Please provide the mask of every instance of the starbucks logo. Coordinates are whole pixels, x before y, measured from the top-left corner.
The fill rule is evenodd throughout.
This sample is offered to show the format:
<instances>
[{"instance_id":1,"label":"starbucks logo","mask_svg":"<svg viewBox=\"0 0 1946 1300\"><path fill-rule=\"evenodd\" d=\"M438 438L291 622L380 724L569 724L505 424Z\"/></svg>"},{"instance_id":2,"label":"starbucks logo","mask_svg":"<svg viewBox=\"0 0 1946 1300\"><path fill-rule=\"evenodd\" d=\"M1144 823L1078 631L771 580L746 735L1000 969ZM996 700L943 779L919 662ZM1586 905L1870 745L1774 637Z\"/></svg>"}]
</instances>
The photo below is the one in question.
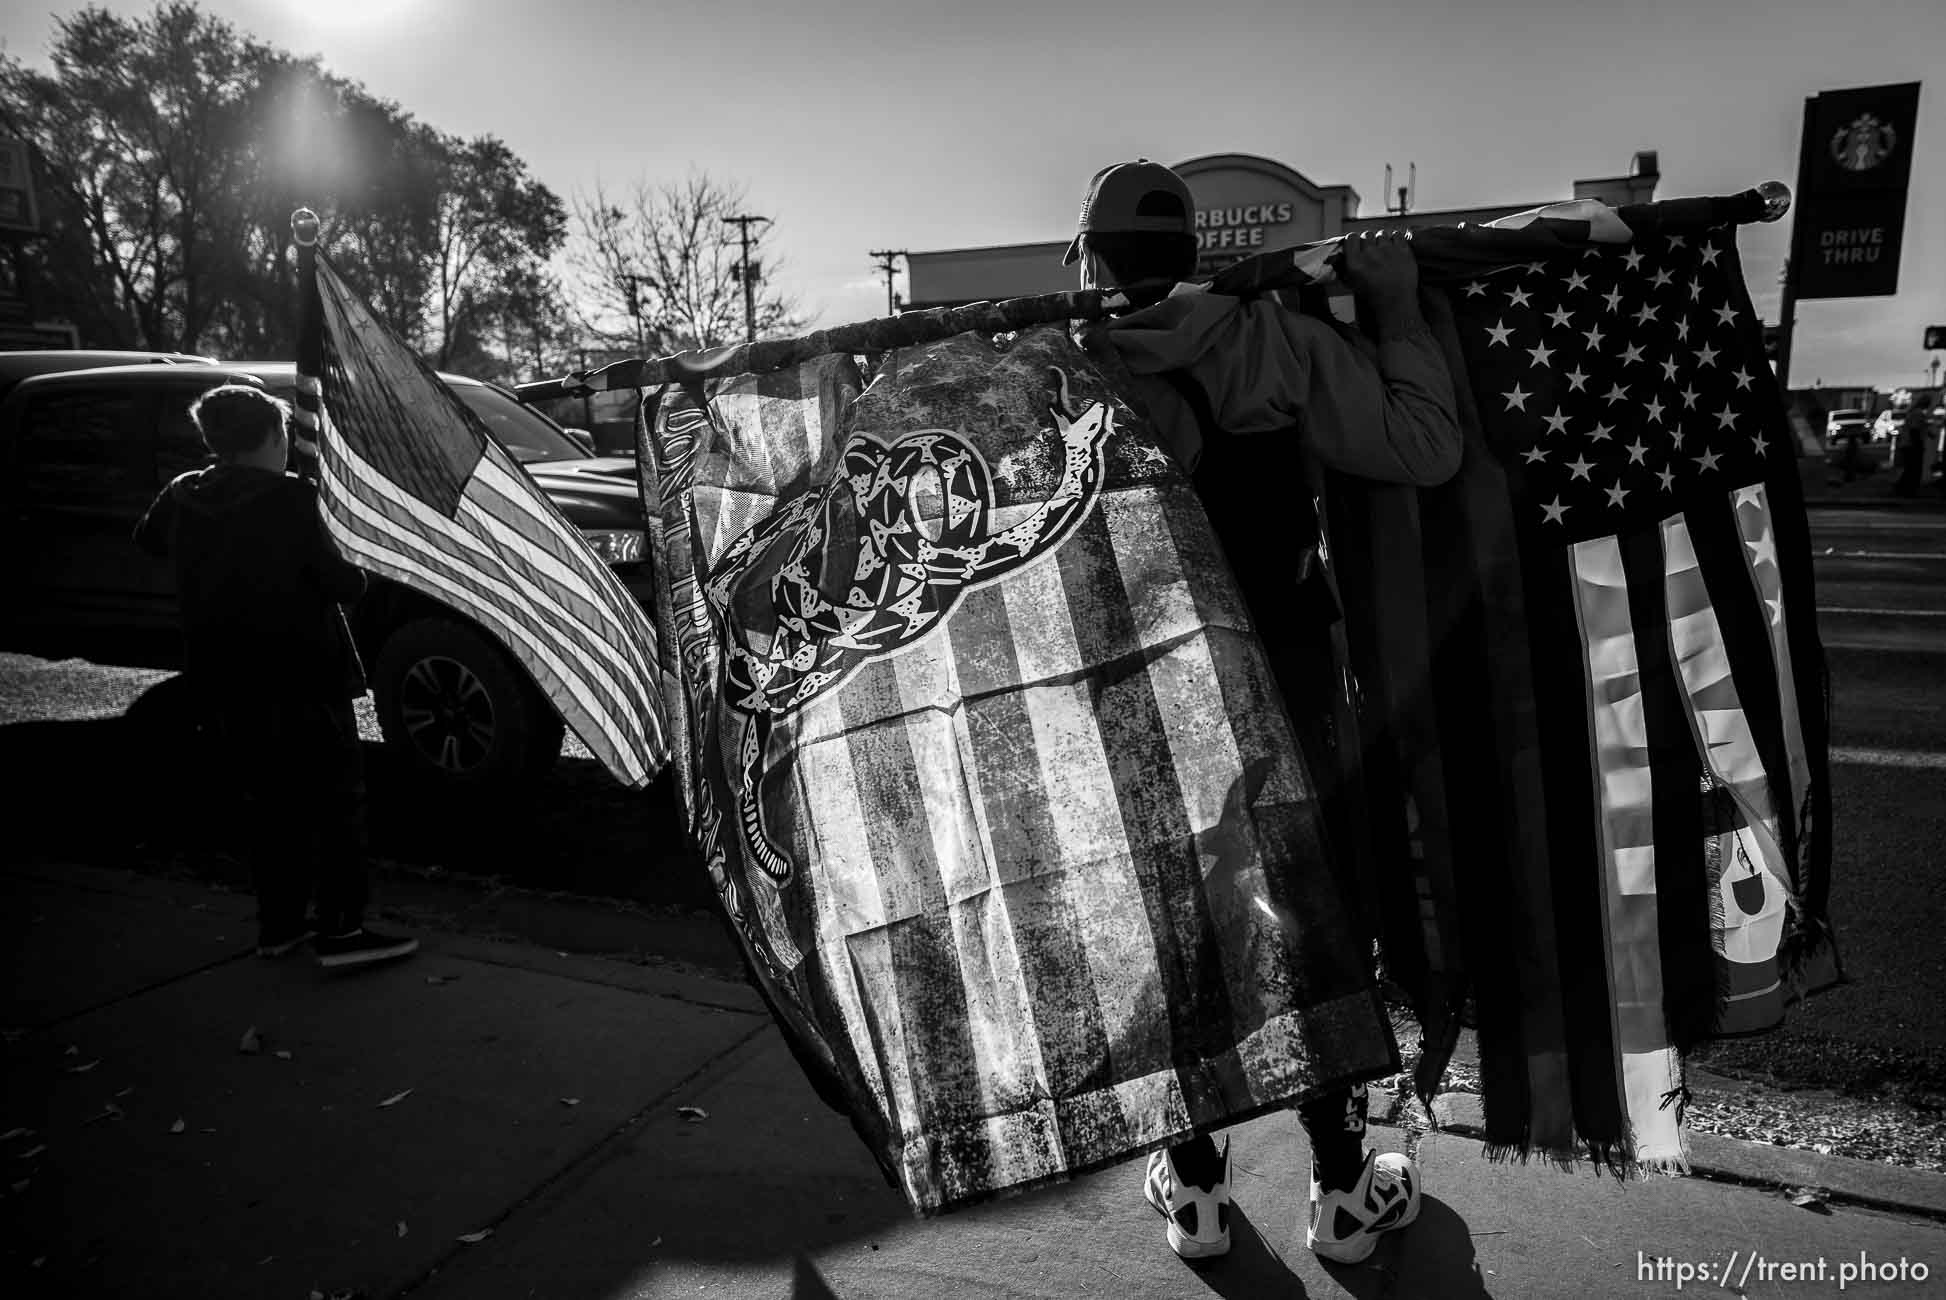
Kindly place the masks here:
<instances>
[{"instance_id":1,"label":"starbucks logo","mask_svg":"<svg viewBox=\"0 0 1946 1300\"><path fill-rule=\"evenodd\" d=\"M1867 171L1885 161L1894 151L1897 141L1896 130L1869 113L1861 115L1850 124L1835 131L1830 145L1832 156L1846 170L1857 172Z\"/></svg>"}]
</instances>

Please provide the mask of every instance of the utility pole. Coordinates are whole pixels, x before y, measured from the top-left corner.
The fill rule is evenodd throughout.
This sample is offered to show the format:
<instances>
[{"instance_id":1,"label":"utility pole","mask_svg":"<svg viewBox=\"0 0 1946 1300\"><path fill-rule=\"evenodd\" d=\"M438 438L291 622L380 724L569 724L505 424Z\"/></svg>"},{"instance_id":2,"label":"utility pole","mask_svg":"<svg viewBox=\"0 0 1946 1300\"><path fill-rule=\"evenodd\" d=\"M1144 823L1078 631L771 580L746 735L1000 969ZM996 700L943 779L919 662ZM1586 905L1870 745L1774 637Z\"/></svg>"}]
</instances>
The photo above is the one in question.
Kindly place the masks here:
<instances>
[{"instance_id":1,"label":"utility pole","mask_svg":"<svg viewBox=\"0 0 1946 1300\"><path fill-rule=\"evenodd\" d=\"M750 261L750 226L755 223L768 223L771 219L757 215L737 215L723 218L724 224L738 224L740 231L741 253L736 275L744 288L746 341L754 342L756 338L755 323L755 286L761 269Z\"/></svg>"},{"instance_id":2,"label":"utility pole","mask_svg":"<svg viewBox=\"0 0 1946 1300\"><path fill-rule=\"evenodd\" d=\"M898 314L900 302L894 291L894 263L896 259L907 256L907 250L872 250L869 255L877 260L877 269L885 276L888 309L888 316Z\"/></svg>"}]
</instances>

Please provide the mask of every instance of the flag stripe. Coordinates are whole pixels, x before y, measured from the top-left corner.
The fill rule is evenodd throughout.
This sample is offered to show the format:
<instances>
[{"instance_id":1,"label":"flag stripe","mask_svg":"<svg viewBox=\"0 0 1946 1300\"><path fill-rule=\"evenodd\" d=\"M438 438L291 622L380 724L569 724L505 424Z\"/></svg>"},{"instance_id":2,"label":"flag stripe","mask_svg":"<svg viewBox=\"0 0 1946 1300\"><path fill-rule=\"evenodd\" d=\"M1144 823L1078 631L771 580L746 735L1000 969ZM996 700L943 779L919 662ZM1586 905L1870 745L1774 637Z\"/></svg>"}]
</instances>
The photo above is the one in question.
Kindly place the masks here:
<instances>
[{"instance_id":1,"label":"flag stripe","mask_svg":"<svg viewBox=\"0 0 1946 1300\"><path fill-rule=\"evenodd\" d=\"M1204 1123L1248 1106L1248 1093L1240 1081L1230 1033L1233 1028L1201 873L1152 683L1146 673L1105 673L1095 703L1129 842L1131 859L1147 908L1181 1088L1192 1122ZM1085 592L1089 600L1074 611L1073 625L1082 658L1093 664L1137 663L1142 652L1116 556L1101 514L1088 515L1057 553L1063 581L1071 600Z\"/></svg>"},{"instance_id":2,"label":"flag stripe","mask_svg":"<svg viewBox=\"0 0 1946 1300\"><path fill-rule=\"evenodd\" d=\"M1718 966L1712 941L1710 884L1704 856L1703 775L1687 715L1686 694L1672 660L1667 631L1668 612L1664 594L1664 560L1659 530L1633 529L1619 540L1639 675L1642 722L1652 789L1658 941L1661 963L1663 1020L1671 1041L1683 1050L1712 1034L1718 1016Z\"/></svg>"},{"instance_id":3,"label":"flag stripe","mask_svg":"<svg viewBox=\"0 0 1946 1300\"><path fill-rule=\"evenodd\" d=\"M370 521L377 543L392 539L402 546L416 544L420 554L441 556L441 568L474 595L484 598L490 590L508 616L517 617L526 603L538 609L577 654L605 661L602 676L625 697L629 684L647 679L649 671L627 637L610 635L616 622L610 610L596 608L574 590L581 586L566 563L533 550L529 531L510 522L520 516L511 502L475 499L479 483L471 484L447 527L436 527L433 512L420 501L398 490L376 473L360 472L355 453L345 448L344 464L327 467L328 479L338 491L353 494L381 518Z\"/></svg>"},{"instance_id":4,"label":"flag stripe","mask_svg":"<svg viewBox=\"0 0 1946 1300\"><path fill-rule=\"evenodd\" d=\"M415 529L412 515L425 505L386 490L385 481L374 475L360 475L356 455L348 449L326 460L323 479L327 509L344 531L339 540L380 564L390 557L401 580L431 583L443 598L485 622L491 618L496 635L513 638L540 660L539 668L569 692L589 717L607 717L620 732L625 748L647 743L639 698L631 688L636 680L625 672L620 677L585 661L592 656L606 658L604 645L581 623L562 618L555 631L580 658L573 670L555 648L531 632L528 615L532 608L515 586L494 576L495 558L518 545L498 530L498 519L470 511L463 499L454 527L438 531ZM458 537L485 538L488 555L454 545Z\"/></svg>"},{"instance_id":5,"label":"flag stripe","mask_svg":"<svg viewBox=\"0 0 1946 1300\"><path fill-rule=\"evenodd\" d=\"M1694 506L1685 513L1686 524L1738 698L1743 703L1742 719L1760 764L1770 814L1766 822L1780 849L1794 841L1795 806L1790 799L1791 780L1777 672L1771 649L1771 621L1750 580L1749 555L1735 514L1738 491L1725 491L1716 502Z\"/></svg>"},{"instance_id":6,"label":"flag stripe","mask_svg":"<svg viewBox=\"0 0 1946 1300\"><path fill-rule=\"evenodd\" d=\"M919 773L893 666L882 660L862 665L838 693L855 777L868 802L865 834L885 911L886 954L901 1011L917 1109L914 1120L936 1149L929 1152L946 1195L957 1196L991 1176L984 1148L965 1142L966 1128L981 1114L966 996L945 908L945 895L927 808L916 786Z\"/></svg>"},{"instance_id":7,"label":"flag stripe","mask_svg":"<svg viewBox=\"0 0 1946 1300\"><path fill-rule=\"evenodd\" d=\"M570 699L569 721L574 721L574 706L592 715L593 706L587 694L589 687L584 678L567 671L544 642L528 638L522 620L508 620L491 606L469 605L468 614L476 623L514 649L541 689L559 704L563 695ZM382 543L368 542L361 528L333 527L333 537L353 561L372 571L428 591L452 602L468 594L407 554ZM625 782L637 785L645 783L650 775L631 748L612 745L605 730L591 728L582 738L592 752Z\"/></svg>"},{"instance_id":8,"label":"flag stripe","mask_svg":"<svg viewBox=\"0 0 1946 1300\"><path fill-rule=\"evenodd\" d=\"M1564 938L1558 949L1576 1132L1598 1160L1610 1161L1630 1154L1620 1145L1627 1129L1617 1084L1618 1058L1614 1039L1610 968L1604 947L1590 940L1605 933L1604 864L1592 836L1599 814L1598 795L1586 776L1596 748L1589 727L1585 678L1585 650L1572 597L1574 574L1567 549L1537 545L1523 536L1522 546L1541 752L1547 757L1545 815L1556 931ZM1526 1141L1525 1116L1495 1110L1490 1079L1482 1093L1488 1128L1510 1144ZM1481 1044L1483 1075L1491 1048L1483 1034ZM1481 945L1469 944L1469 958Z\"/></svg>"},{"instance_id":9,"label":"flag stripe","mask_svg":"<svg viewBox=\"0 0 1946 1300\"><path fill-rule=\"evenodd\" d=\"M1091 921L1074 936L1087 988L1078 995L1088 1041L1100 1034L1107 1059L1114 1059L1124 1092L1111 1091L1105 1072L1090 1081L1087 1105L1063 1107L1063 1126L1073 1158L1090 1163L1157 1132L1178 1131L1189 1122L1173 1072L1167 1015L1151 972L1157 951L1113 775L1107 741L1092 702L1101 674L1080 645L1061 568L1053 563L1028 565L999 584L1020 680L1028 685L1022 696L1038 762L1050 837L1038 852L1056 860L1070 916L1085 912ZM1068 996L1050 989L1057 1007Z\"/></svg>"},{"instance_id":10,"label":"flag stripe","mask_svg":"<svg viewBox=\"0 0 1946 1300\"><path fill-rule=\"evenodd\" d=\"M1636 645L1620 545L1615 538L1597 538L1573 546L1576 610L1582 630L1599 817L1596 826L1604 869L1605 927L1622 1089L1636 1161L1655 1167L1684 1167L1685 1154L1675 1111L1662 1101L1680 1082L1679 1066L1663 1022L1656 886L1656 844L1648 734L1644 723Z\"/></svg>"},{"instance_id":11,"label":"flag stripe","mask_svg":"<svg viewBox=\"0 0 1946 1300\"><path fill-rule=\"evenodd\" d=\"M949 642L941 637L890 657L914 761L914 769L942 885L939 905L948 927L965 1009L973 1116L988 1116L1000 1127L980 1130L976 1140L986 1148L992 1176L1009 1185L1034 1180L1062 1166L1058 1127L1037 1073L1031 1042L1034 1020L1016 953L1005 893L997 884L976 813L979 787L971 764L963 701Z\"/></svg>"},{"instance_id":12,"label":"flag stripe","mask_svg":"<svg viewBox=\"0 0 1946 1300\"><path fill-rule=\"evenodd\" d=\"M1032 1006L1059 1014L1058 1023L1029 1022L1039 1043L1040 1076L1055 1109L1057 1133L1070 1165L1078 1159L1068 1144L1113 1131L1121 1116L1101 1111L1098 1093L1107 1081L1101 1067L1110 1059L1109 1026L1138 1025L1161 1010L1140 1003L1150 981L1096 977L1090 939L1111 938L1118 950L1147 943L1147 919L1135 911L1140 926L1102 925L1094 936L1084 929L1080 908L1084 903L1113 905L1117 901L1108 838L1119 838L1120 812L1111 806L1108 819L1076 817L1076 806L1099 811L1088 766L1092 718L1077 715L1075 704L1085 704L1085 686L1070 681L1079 659L1063 662L1052 643L1067 618L1058 582L1048 591L1046 566L1028 566L999 584L966 594L947 628L965 703L966 732L998 885L1005 895L1024 990ZM1123 1072L1142 1076L1167 1065L1166 1042L1158 1052L1150 1036L1133 1035L1117 1048L1130 1054ZM1023 626L1017 626L1011 614L1024 601L1029 607ZM1057 764L1078 754L1082 766L1061 771ZM1143 969L1151 959L1145 947L1137 949L1142 964L1121 969Z\"/></svg>"},{"instance_id":13,"label":"flag stripe","mask_svg":"<svg viewBox=\"0 0 1946 1300\"><path fill-rule=\"evenodd\" d=\"M903 1132L915 1109L904 1050L902 1023L896 1003L870 1010L886 985L872 983L855 956L860 947L881 943L886 916L865 833L866 818L836 698L828 696L811 699L792 719L790 786L805 815L793 820L797 838L789 844L795 861L816 864L816 878L810 890L816 911L819 950L843 1033L882 1112L891 1118L894 1128Z\"/></svg>"},{"instance_id":14,"label":"flag stripe","mask_svg":"<svg viewBox=\"0 0 1946 1300\"><path fill-rule=\"evenodd\" d=\"M606 563L592 568L580 563L578 552L584 545L573 524L556 514L545 518L525 506L517 476L522 472L495 446L483 460L465 496L528 544L507 556L507 562L538 589L557 598L571 617L597 627L607 624L624 625L639 613L640 605ZM630 638L616 638L612 650L627 661L629 670L647 677L655 669L646 647Z\"/></svg>"},{"instance_id":15,"label":"flag stripe","mask_svg":"<svg viewBox=\"0 0 1946 1300\"><path fill-rule=\"evenodd\" d=\"M1790 611L1785 610L1776 533L1767 489L1761 484L1735 492L1733 509L1744 548L1746 571L1762 608L1768 611L1769 648L1776 676L1792 814L1793 843L1800 843L1807 829L1798 823L1811 787L1811 765L1800 715L1799 690L1790 648ZM1794 872L1798 862L1795 851L1791 856ZM1793 879L1793 886L1801 889L1803 882Z\"/></svg>"}]
</instances>

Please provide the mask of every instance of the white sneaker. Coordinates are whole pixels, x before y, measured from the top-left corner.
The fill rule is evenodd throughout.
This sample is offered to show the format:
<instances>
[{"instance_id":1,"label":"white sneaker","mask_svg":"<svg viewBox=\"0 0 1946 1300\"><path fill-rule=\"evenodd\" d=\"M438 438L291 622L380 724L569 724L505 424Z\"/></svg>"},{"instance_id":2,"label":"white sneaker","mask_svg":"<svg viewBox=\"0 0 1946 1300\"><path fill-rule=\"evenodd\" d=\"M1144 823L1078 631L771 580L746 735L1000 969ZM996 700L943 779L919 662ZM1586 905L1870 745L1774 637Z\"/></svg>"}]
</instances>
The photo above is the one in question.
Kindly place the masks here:
<instances>
[{"instance_id":1,"label":"white sneaker","mask_svg":"<svg viewBox=\"0 0 1946 1300\"><path fill-rule=\"evenodd\" d=\"M1231 1203L1230 1186L1229 1142L1226 1138L1221 1154L1221 1176L1214 1186L1206 1190L1185 1182L1176 1170L1171 1151L1164 1149L1150 1153L1144 1187L1145 1200L1167 1219L1167 1243L1183 1259L1203 1259L1224 1255L1230 1250L1229 1212Z\"/></svg>"},{"instance_id":2,"label":"white sneaker","mask_svg":"<svg viewBox=\"0 0 1946 1300\"><path fill-rule=\"evenodd\" d=\"M1310 1190L1310 1220L1305 1245L1320 1257L1343 1263L1359 1263L1371 1255L1381 1234L1411 1224L1420 1210L1421 1192L1419 1173L1413 1160L1396 1152L1377 1156L1368 1151L1359 1180L1350 1190L1324 1192L1317 1180L1314 1164Z\"/></svg>"}]
</instances>

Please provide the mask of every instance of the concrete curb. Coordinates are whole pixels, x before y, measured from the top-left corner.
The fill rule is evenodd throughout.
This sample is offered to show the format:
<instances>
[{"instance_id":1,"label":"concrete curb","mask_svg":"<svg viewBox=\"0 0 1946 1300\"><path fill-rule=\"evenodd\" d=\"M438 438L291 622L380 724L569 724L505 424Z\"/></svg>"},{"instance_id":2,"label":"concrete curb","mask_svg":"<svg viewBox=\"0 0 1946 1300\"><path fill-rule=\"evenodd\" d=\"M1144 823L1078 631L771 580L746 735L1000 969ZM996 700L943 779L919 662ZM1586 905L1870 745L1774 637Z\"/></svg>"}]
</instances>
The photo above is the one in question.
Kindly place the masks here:
<instances>
[{"instance_id":1,"label":"concrete curb","mask_svg":"<svg viewBox=\"0 0 1946 1300\"><path fill-rule=\"evenodd\" d=\"M1813 1187L1823 1189L1833 1201L1946 1221L1946 1176L1893 1165L1752 1142L1691 1130L1690 1161L1692 1175L1715 1180L1777 1189ZM1450 1092L1435 1096L1431 1110L1439 1132L1484 1140L1484 1122L1481 1099L1477 1094ZM1391 1092L1373 1089L1371 1106L1374 1116L1390 1115L1408 1101Z\"/></svg>"}]
</instances>

